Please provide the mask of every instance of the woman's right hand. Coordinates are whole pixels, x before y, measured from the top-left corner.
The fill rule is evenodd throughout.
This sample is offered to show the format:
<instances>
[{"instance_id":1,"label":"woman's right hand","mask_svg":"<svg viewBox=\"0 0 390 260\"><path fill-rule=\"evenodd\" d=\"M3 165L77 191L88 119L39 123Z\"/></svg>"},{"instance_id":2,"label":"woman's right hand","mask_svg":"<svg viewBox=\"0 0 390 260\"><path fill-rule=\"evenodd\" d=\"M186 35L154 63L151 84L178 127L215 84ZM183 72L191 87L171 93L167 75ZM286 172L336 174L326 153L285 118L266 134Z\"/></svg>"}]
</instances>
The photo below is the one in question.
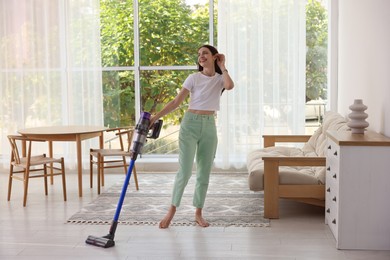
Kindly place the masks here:
<instances>
[{"instance_id":1,"label":"woman's right hand","mask_svg":"<svg viewBox=\"0 0 390 260\"><path fill-rule=\"evenodd\" d=\"M152 128L154 123L156 123L154 122L158 120L159 119L155 116L152 116L150 119L149 129L151 129Z\"/></svg>"}]
</instances>

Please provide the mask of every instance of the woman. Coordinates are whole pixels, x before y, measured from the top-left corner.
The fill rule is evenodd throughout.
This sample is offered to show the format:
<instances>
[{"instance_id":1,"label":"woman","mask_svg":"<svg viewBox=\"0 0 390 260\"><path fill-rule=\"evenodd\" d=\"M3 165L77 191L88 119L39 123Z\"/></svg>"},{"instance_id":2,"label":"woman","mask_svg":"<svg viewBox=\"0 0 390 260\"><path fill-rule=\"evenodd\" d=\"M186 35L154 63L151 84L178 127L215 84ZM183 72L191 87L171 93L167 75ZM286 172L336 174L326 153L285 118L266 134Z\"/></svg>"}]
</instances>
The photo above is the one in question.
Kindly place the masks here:
<instances>
[{"instance_id":1,"label":"woman","mask_svg":"<svg viewBox=\"0 0 390 260\"><path fill-rule=\"evenodd\" d=\"M174 110L190 95L189 109L185 114L181 123L179 137L179 169L176 175L174 185L171 205L166 215L159 224L159 228L168 228L176 212L176 208L179 207L184 190L191 176L193 163L195 154L197 167L195 193L194 192L193 204L196 208L195 215L195 222L202 227L208 227L209 223L202 217L202 212L208 187L210 173L214 159L217 146L217 137L214 114L219 110L220 101L220 97L223 91L233 89L234 85L225 66L225 56L219 53L215 47L208 45L204 45L198 49L198 72L191 74L185 81L181 90L175 98L170 102L159 112L151 118L151 125L158 119L168 114Z\"/></svg>"}]
</instances>

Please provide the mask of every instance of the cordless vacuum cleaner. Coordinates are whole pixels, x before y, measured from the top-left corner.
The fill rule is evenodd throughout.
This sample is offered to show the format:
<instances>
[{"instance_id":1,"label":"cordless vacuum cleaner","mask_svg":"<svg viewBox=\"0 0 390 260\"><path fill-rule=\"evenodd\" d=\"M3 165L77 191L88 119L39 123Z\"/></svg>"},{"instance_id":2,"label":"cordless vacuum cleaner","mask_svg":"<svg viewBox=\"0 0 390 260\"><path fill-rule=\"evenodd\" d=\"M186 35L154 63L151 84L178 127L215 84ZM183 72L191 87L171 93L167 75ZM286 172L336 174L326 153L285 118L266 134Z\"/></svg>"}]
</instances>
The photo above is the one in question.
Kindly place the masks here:
<instances>
[{"instance_id":1,"label":"cordless vacuum cleaner","mask_svg":"<svg viewBox=\"0 0 390 260\"><path fill-rule=\"evenodd\" d=\"M150 119L150 113L146 112L142 112L141 116L136 126L131 145L130 150L132 153L132 155L127 173L122 189L116 210L110 229L108 234L102 237L98 237L90 235L85 242L88 244L100 247L107 248L115 246L114 238L117 226L120 213L126 193L129 182L134 165L138 155L141 153L143 147L146 142L146 138L150 138L155 139L159 137L159 136L163 121L159 120L155 122L149 131Z\"/></svg>"}]
</instances>

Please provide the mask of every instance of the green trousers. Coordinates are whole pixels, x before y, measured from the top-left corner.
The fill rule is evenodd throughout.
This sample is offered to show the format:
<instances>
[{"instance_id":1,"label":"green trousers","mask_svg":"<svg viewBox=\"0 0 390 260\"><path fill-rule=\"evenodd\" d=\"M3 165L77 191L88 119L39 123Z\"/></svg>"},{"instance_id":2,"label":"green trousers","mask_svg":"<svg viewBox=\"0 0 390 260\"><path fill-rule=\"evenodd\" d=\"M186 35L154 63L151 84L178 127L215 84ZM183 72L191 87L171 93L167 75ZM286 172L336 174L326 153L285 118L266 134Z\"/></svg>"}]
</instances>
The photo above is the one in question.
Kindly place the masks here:
<instances>
[{"instance_id":1,"label":"green trousers","mask_svg":"<svg viewBox=\"0 0 390 260\"><path fill-rule=\"evenodd\" d=\"M189 112L186 112L181 123L179 135L179 169L176 175L173 189L172 200L172 205L179 207L185 188L192 174L192 170L195 156L196 154L196 182L193 200L193 205L197 208L203 208L209 183L210 174L215 156L218 141L214 115L200 115Z\"/></svg>"}]
</instances>

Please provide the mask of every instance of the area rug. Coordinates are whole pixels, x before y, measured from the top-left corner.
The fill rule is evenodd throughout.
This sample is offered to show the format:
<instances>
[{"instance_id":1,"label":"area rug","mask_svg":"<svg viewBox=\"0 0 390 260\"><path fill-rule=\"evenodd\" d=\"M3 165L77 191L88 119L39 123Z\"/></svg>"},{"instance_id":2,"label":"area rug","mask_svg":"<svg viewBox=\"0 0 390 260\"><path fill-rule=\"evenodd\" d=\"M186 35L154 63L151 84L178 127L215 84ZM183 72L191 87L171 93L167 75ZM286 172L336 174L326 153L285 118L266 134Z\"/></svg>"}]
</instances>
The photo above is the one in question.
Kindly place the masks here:
<instances>
[{"instance_id":1,"label":"area rug","mask_svg":"<svg viewBox=\"0 0 390 260\"><path fill-rule=\"evenodd\" d=\"M210 224L210 226L221 226L226 227L230 226L251 227L268 227L270 224L269 220L263 217L263 192L255 192L248 190L247 173L212 173L210 179L208 192L203 212L203 216ZM167 211L169 206L174 179L174 174L170 173L139 173L138 178L140 190L136 191L134 187L134 183L130 182L120 215L118 223L130 225L157 225ZM103 192L93 201L71 217L66 223L81 224L111 224L122 188L123 181L117 183ZM192 201L195 183L195 176L192 176L186 188L180 205L170 226L185 226L196 225L194 218L194 208L192 205Z\"/></svg>"}]
</instances>

